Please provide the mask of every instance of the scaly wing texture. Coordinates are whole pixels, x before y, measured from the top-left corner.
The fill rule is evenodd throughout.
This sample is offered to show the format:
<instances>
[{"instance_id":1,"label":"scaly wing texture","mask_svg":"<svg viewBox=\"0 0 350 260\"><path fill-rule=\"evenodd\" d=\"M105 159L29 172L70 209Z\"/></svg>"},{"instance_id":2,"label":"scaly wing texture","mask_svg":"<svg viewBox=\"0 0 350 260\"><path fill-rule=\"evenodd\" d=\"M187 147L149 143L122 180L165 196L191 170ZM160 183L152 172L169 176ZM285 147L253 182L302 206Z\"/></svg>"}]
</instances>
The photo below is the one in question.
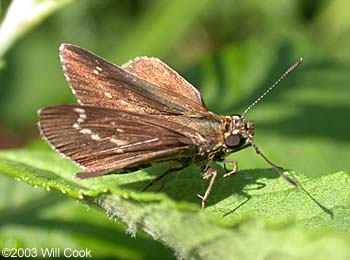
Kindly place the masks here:
<instances>
[{"instance_id":1,"label":"scaly wing texture","mask_svg":"<svg viewBox=\"0 0 350 260\"><path fill-rule=\"evenodd\" d=\"M165 88L171 90L176 93L178 93L194 101L203 106L201 95L199 91L176 72L166 64L157 58L144 57L140 57L130 61L122 66L123 69L137 76L162 88Z\"/></svg>"},{"instance_id":2,"label":"scaly wing texture","mask_svg":"<svg viewBox=\"0 0 350 260\"><path fill-rule=\"evenodd\" d=\"M97 106L145 114L161 114L180 115L184 114L199 115L207 112L204 106L200 103L173 91L173 89L161 87L150 82L140 78L105 60L88 51L76 46L67 44L62 44L60 48L60 56L66 78L72 89L73 93L81 104Z\"/></svg>"},{"instance_id":3,"label":"scaly wing texture","mask_svg":"<svg viewBox=\"0 0 350 260\"><path fill-rule=\"evenodd\" d=\"M98 107L71 105L60 105L43 109L39 113L39 127L44 138L58 151L84 168L84 172L76 175L81 178L93 177L110 173L121 173L147 166L151 162L161 161L182 158L191 158L197 149L196 140L200 143L202 137L192 129L174 122L162 119L157 116L142 115L124 111Z\"/></svg>"}]
</instances>

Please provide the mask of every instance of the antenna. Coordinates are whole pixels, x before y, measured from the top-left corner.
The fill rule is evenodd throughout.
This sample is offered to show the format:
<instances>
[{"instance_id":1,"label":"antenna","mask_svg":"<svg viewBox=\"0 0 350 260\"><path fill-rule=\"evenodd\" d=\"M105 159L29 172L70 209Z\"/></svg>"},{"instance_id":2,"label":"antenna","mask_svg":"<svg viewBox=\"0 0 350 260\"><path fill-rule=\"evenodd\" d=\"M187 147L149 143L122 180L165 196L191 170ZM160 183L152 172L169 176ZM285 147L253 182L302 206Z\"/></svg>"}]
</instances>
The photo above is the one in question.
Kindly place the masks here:
<instances>
[{"instance_id":1,"label":"antenna","mask_svg":"<svg viewBox=\"0 0 350 260\"><path fill-rule=\"evenodd\" d=\"M276 172L287 181L291 184L296 187L298 187L298 184L292 179L284 174L283 170L285 170L281 167L276 165L269 160L261 151L255 144L256 143L251 142L251 144L255 150L257 154L261 156L267 163L271 165Z\"/></svg>"},{"instance_id":2,"label":"antenna","mask_svg":"<svg viewBox=\"0 0 350 260\"><path fill-rule=\"evenodd\" d=\"M276 82L272 85L259 97L244 111L241 117L244 118L248 111L253 107L260 101L274 88L278 85L280 81L281 81L291 72L299 65L300 65L303 59L302 57L292 65L280 76Z\"/></svg>"}]
</instances>

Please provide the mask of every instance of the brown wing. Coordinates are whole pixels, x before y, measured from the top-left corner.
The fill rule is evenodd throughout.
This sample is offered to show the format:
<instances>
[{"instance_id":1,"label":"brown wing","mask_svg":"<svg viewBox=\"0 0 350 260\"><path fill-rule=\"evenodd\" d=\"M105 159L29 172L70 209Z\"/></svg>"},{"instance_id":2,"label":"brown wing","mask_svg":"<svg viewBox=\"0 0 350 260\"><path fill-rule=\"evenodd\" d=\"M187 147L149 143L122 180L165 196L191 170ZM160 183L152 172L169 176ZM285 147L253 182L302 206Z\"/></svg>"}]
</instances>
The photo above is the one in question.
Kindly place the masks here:
<instances>
[{"instance_id":1,"label":"brown wing","mask_svg":"<svg viewBox=\"0 0 350 260\"><path fill-rule=\"evenodd\" d=\"M182 158L191 158L197 149L196 140L200 141L201 136L192 129L174 122L161 119L157 116L142 115L129 112L97 107L73 105L60 105L43 109L39 113L39 127L43 136L52 147L84 168L84 172L76 175L80 178L87 178L112 173L122 173L142 167L154 162Z\"/></svg>"},{"instance_id":2,"label":"brown wing","mask_svg":"<svg viewBox=\"0 0 350 260\"><path fill-rule=\"evenodd\" d=\"M66 44L62 44L60 48L60 55L65 75L72 89L73 93L81 104L92 105L146 114L190 114L194 115L208 112L203 105L169 89L158 86L136 76L82 48L72 45Z\"/></svg>"},{"instance_id":3,"label":"brown wing","mask_svg":"<svg viewBox=\"0 0 350 260\"><path fill-rule=\"evenodd\" d=\"M163 88L169 89L186 97L194 101L203 106L204 106L202 100L200 92L192 85L188 82L175 71L166 64L157 58L149 57L140 57L130 61L122 66L123 69L143 79Z\"/></svg>"}]
</instances>

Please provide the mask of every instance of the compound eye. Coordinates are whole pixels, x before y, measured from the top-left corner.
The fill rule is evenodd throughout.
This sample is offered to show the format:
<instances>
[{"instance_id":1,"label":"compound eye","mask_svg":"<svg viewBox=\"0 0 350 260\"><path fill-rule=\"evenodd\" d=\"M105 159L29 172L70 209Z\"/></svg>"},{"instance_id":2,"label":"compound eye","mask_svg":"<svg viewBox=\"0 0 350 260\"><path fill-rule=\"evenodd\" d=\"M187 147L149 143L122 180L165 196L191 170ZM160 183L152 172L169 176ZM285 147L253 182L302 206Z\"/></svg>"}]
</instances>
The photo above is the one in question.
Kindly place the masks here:
<instances>
[{"instance_id":1,"label":"compound eye","mask_svg":"<svg viewBox=\"0 0 350 260\"><path fill-rule=\"evenodd\" d=\"M232 148L240 144L242 140L239 134L232 134L228 136L227 136L225 140L225 143L227 147Z\"/></svg>"}]
</instances>

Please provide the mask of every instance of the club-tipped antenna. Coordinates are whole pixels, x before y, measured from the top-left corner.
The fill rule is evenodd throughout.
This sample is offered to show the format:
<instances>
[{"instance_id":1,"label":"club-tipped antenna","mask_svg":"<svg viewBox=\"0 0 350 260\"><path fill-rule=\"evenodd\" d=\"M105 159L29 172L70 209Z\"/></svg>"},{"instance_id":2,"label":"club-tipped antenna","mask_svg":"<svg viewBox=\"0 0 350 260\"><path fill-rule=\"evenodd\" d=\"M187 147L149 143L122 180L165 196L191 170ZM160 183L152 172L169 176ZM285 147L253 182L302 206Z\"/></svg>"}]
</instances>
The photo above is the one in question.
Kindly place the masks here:
<instances>
[{"instance_id":1,"label":"club-tipped antenna","mask_svg":"<svg viewBox=\"0 0 350 260\"><path fill-rule=\"evenodd\" d=\"M302 57L292 65L281 75L277 81L272 85L259 97L243 112L242 117L244 118L248 111L264 98L270 91L278 85L280 81L281 81L291 72L299 65L300 65L303 59Z\"/></svg>"},{"instance_id":2,"label":"club-tipped antenna","mask_svg":"<svg viewBox=\"0 0 350 260\"><path fill-rule=\"evenodd\" d=\"M288 182L293 185L293 186L298 187L298 186L297 182L292 179L286 175L284 173L284 169L281 167L276 165L269 160L261 151L255 144L256 143L251 142L252 147L255 149L256 153L262 157L267 163L271 165L274 170L283 178Z\"/></svg>"}]
</instances>

